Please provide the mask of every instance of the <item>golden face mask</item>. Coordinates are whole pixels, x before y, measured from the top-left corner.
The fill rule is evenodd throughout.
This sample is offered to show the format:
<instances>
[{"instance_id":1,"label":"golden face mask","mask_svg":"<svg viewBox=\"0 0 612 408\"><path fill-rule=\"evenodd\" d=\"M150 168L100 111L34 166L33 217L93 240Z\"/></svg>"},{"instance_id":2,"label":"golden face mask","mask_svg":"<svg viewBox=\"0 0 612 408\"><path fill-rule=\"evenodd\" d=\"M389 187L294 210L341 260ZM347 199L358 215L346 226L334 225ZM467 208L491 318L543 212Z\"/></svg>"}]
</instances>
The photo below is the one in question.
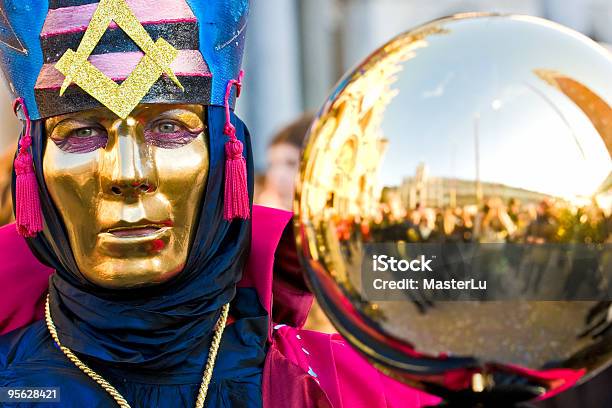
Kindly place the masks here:
<instances>
[{"instance_id":1,"label":"golden face mask","mask_svg":"<svg viewBox=\"0 0 612 408\"><path fill-rule=\"evenodd\" d=\"M199 105L140 105L123 120L107 109L103 108L53 117L46 120L47 143L44 154L43 170L45 181L52 199L62 216L77 265L84 276L93 283L106 288L129 288L163 282L180 273L186 262L198 215L209 167L209 157L203 107Z\"/></svg>"}]
</instances>

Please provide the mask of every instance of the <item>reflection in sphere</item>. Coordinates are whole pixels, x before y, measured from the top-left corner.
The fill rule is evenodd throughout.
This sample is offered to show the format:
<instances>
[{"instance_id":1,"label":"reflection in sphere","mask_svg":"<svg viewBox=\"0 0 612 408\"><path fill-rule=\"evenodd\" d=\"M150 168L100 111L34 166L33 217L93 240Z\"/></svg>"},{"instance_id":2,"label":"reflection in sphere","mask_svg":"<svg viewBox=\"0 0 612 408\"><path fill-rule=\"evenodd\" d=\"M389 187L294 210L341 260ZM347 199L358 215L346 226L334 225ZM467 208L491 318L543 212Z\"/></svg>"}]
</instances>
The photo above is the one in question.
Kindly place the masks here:
<instances>
[{"instance_id":1,"label":"reflection in sphere","mask_svg":"<svg viewBox=\"0 0 612 408\"><path fill-rule=\"evenodd\" d=\"M577 33L541 19L513 16L465 15L439 20L399 36L378 50L342 80L314 122L305 151L296 201L296 226L312 289L337 329L381 369L411 383L444 395L451 373L470 373L468 384L454 386L454 390L499 387L499 372L527 373L566 369L585 380L602 368L612 359L610 294L612 271L612 158L612 59L609 52ZM425 287L382 292L372 289L372 258L382 253L401 259L418 259L421 253L433 257L436 280L470 276L488 284L487 290L440 290ZM541 392L558 386L535 375L522 382ZM422 284L425 272L395 271L391 278L415 277ZM475 372L482 386L474 387Z\"/></svg>"}]
</instances>

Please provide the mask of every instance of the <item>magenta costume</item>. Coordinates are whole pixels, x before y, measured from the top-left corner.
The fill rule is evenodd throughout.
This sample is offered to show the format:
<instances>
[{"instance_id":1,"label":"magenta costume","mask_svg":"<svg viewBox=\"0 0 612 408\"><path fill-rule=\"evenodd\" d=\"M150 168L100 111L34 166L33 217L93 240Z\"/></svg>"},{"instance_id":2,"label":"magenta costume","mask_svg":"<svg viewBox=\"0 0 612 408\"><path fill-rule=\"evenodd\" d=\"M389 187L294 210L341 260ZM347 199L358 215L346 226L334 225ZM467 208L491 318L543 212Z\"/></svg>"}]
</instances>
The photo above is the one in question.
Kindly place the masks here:
<instances>
[{"instance_id":1,"label":"magenta costume","mask_svg":"<svg viewBox=\"0 0 612 408\"><path fill-rule=\"evenodd\" d=\"M436 404L439 399L416 390L385 376L370 365L337 334L330 335L301 329L312 302L312 295L298 288L287 279L273 282L273 270L288 260L284 257L275 262L275 254L292 245L290 231L285 229L291 217L291 213L258 206L253 207L253 240L247 268L239 287L255 287L261 302L272 317L273 297L280 299L285 303L275 305L276 315L282 315L283 321L270 320L269 347L264 368L263 390L263 406L267 408L296 407L422 407ZM0 267L0 333L4 334L42 318L44 300L51 270L38 262L30 252L24 240L17 235L14 225L9 225L0 229L0 256L5 260Z\"/></svg>"}]
</instances>

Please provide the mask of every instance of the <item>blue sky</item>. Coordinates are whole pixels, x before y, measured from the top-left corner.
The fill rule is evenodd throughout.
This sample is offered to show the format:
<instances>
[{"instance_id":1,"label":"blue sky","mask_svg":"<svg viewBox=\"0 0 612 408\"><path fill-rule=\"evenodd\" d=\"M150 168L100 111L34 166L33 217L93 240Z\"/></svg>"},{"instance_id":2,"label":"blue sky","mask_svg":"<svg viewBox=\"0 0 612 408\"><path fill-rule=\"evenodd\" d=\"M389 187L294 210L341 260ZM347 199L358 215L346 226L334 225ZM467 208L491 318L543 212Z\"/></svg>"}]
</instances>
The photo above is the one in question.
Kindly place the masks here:
<instances>
[{"instance_id":1,"label":"blue sky","mask_svg":"<svg viewBox=\"0 0 612 408\"><path fill-rule=\"evenodd\" d=\"M473 20L453 22L445 27L451 30L450 34L430 36L427 47L418 49L416 57L406 61L395 86L400 92L387 109L382 129L390 143L381 172L383 185L397 185L403 177L413 175L418 163L425 162L432 176L475 179L475 159L474 130L476 121L479 131L481 180L501 183L568 198L592 193L612 170L612 162L601 139L588 119L567 97L534 74L534 69L548 69L561 72L588 86L610 104L612 97L612 59L593 46L584 38L569 32L524 20L490 19L487 24L479 24Z\"/></svg>"}]
</instances>

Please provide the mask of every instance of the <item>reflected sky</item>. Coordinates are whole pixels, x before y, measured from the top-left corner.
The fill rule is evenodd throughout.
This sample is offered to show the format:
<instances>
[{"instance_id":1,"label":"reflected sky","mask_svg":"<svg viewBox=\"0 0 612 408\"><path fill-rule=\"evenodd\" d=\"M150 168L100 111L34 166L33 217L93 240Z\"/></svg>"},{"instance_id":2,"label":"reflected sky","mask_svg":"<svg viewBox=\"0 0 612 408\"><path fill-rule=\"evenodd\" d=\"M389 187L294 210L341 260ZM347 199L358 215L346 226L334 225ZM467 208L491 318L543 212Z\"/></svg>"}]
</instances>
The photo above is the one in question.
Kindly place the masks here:
<instances>
[{"instance_id":1,"label":"reflected sky","mask_svg":"<svg viewBox=\"0 0 612 408\"><path fill-rule=\"evenodd\" d=\"M476 138L478 142L480 181L498 183L567 198L592 194L612 171L612 162L604 143L587 116L563 93L536 75L535 70L542 69L556 71L582 83L608 103L612 104L612 59L607 51L594 46L584 47L591 41L568 31L546 29L546 23L535 24L520 19L490 19L485 25L472 20L454 21L444 26L450 33L427 37L428 46L418 50L416 57L407 60L395 86L400 92L387 109L383 123L383 133L390 143L380 174L383 185L399 185L404 177L413 176L419 163L426 163L430 176L476 180ZM472 42L474 47L464 47Z\"/></svg>"}]
</instances>

